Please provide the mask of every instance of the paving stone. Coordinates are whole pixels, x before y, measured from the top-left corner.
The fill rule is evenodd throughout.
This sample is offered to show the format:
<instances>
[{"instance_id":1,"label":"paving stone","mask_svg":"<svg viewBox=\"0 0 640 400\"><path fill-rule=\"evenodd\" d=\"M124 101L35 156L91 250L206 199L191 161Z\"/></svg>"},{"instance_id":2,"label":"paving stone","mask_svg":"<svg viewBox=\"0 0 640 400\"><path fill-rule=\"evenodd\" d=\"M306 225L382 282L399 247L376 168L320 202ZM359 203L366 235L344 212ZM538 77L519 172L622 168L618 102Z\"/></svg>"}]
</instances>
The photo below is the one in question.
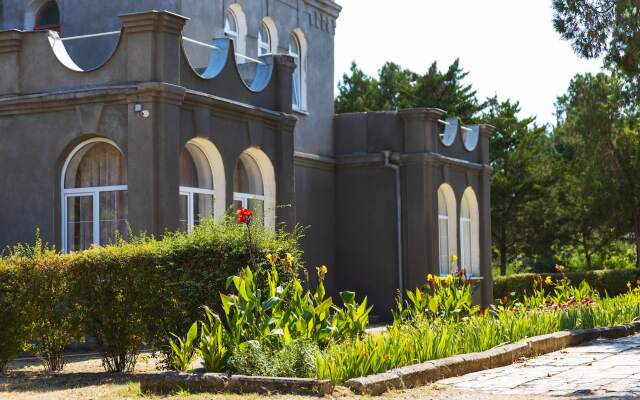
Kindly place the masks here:
<instances>
[{"instance_id":1,"label":"paving stone","mask_svg":"<svg viewBox=\"0 0 640 400\"><path fill-rule=\"evenodd\" d=\"M611 398L640 397L640 335L618 339L598 339L581 346L568 348L508 366L473 373L439 382L461 390L470 390L497 395L532 396L554 396L586 398ZM541 346L556 346L565 339L549 335L543 342ZM622 328L610 334L614 337L629 328Z\"/></svg>"}]
</instances>

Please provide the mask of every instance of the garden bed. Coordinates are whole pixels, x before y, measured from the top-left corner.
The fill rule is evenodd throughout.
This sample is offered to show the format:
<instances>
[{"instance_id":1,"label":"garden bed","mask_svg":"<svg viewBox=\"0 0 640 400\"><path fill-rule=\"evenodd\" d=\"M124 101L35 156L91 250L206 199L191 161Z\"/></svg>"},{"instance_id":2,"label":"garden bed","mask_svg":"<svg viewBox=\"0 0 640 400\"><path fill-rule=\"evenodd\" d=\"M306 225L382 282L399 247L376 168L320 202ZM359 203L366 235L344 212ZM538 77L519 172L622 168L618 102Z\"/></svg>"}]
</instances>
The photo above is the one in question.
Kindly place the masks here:
<instances>
[{"instance_id":1,"label":"garden bed","mask_svg":"<svg viewBox=\"0 0 640 400\"><path fill-rule=\"evenodd\" d=\"M509 365L522 359L542 355L585 343L600 338L615 339L640 333L640 320L629 324L603 328L597 328L558 332L525 339L521 341L482 352L463 354L391 370L386 372L348 380L344 383L354 394L361 395L378 396L390 390L401 390L419 387L441 380L483 370L496 368ZM172 371L145 372L139 376L142 393L153 393L166 394L185 390L191 393L233 393L286 394L324 396L333 393L334 386L330 380L272 377L262 377L199 372L183 373Z\"/></svg>"}]
</instances>

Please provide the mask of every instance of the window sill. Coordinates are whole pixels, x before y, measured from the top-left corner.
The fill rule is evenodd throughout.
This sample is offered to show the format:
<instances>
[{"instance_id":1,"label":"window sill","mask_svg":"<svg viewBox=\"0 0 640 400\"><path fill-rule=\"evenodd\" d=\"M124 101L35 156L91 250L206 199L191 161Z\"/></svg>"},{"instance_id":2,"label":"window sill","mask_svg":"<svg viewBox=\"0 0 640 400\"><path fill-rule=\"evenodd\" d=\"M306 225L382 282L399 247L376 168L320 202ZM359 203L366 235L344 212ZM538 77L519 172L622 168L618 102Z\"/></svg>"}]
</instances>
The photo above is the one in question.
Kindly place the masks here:
<instances>
[{"instance_id":1,"label":"window sill","mask_svg":"<svg viewBox=\"0 0 640 400\"><path fill-rule=\"evenodd\" d=\"M293 108L293 113L296 114L307 117L311 115L309 112L301 109Z\"/></svg>"}]
</instances>

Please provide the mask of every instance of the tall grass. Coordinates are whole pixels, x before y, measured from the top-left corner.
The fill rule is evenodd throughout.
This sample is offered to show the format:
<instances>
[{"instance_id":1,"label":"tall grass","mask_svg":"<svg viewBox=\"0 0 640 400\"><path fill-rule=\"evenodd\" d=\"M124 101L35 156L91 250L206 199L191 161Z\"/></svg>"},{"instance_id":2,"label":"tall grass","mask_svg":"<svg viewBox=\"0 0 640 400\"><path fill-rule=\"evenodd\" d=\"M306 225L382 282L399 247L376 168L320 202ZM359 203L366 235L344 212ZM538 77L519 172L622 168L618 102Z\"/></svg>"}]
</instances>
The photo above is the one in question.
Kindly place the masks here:
<instances>
[{"instance_id":1,"label":"tall grass","mask_svg":"<svg viewBox=\"0 0 640 400\"><path fill-rule=\"evenodd\" d=\"M349 379L387 371L391 369L454 355L487 350L500 345L511 343L534 336L565 330L584 329L617 325L632 322L640 317L640 291L635 290L618 297L599 299L596 304L562 310L527 310L523 307L518 309L497 309L485 316L472 316L459 322L451 320L438 319L416 323L396 323L388 328L386 333L371 335L353 342L334 343L316 357L318 377L340 383Z\"/></svg>"}]
</instances>

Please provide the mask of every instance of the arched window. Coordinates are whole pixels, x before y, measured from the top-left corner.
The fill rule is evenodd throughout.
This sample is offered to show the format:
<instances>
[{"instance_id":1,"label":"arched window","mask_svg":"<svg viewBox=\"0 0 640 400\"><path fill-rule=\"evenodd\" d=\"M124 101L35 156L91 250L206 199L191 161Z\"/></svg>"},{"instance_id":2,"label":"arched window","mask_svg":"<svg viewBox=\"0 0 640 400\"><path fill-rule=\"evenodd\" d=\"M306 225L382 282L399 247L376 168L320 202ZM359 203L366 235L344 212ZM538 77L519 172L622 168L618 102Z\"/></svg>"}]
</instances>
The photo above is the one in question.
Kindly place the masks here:
<instances>
[{"instance_id":1,"label":"arched window","mask_svg":"<svg viewBox=\"0 0 640 400\"><path fill-rule=\"evenodd\" d=\"M230 8L225 14L225 23L224 32L227 37L231 39L235 42L237 42L239 36L238 29L238 23L235 14Z\"/></svg>"},{"instance_id":2,"label":"arched window","mask_svg":"<svg viewBox=\"0 0 640 400\"><path fill-rule=\"evenodd\" d=\"M262 21L260 28L258 32L258 57L268 54L272 53L272 40L271 33L266 23Z\"/></svg>"},{"instance_id":3,"label":"arched window","mask_svg":"<svg viewBox=\"0 0 640 400\"><path fill-rule=\"evenodd\" d=\"M35 17L34 30L44 30L48 29L60 32L60 15L59 8L56 1L52 0L53 1L48 1L41 6L38 10Z\"/></svg>"},{"instance_id":4,"label":"arched window","mask_svg":"<svg viewBox=\"0 0 640 400\"><path fill-rule=\"evenodd\" d=\"M456 214L456 206L455 195L452 188L448 184L444 184L439 187L437 194L438 208L438 228L439 262L439 271L440 275L447 275L451 273L452 260L452 256L456 254L456 248L457 244L456 237L456 226L455 222Z\"/></svg>"},{"instance_id":5,"label":"arched window","mask_svg":"<svg viewBox=\"0 0 640 400\"><path fill-rule=\"evenodd\" d=\"M306 43L304 39L304 35L296 30L291 35L289 42L289 55L294 58L296 64L296 68L293 72L293 82L292 105L295 110L304 110L306 106L305 102L306 96L305 74L306 70L305 59L306 47Z\"/></svg>"},{"instance_id":6,"label":"arched window","mask_svg":"<svg viewBox=\"0 0 640 400\"><path fill-rule=\"evenodd\" d=\"M241 56L236 57L236 62L239 64L244 62L245 60L242 56L244 56L246 52L246 38L247 30L246 17L240 5L236 3L229 6L229 7L225 13L224 30L224 34L233 41L236 54Z\"/></svg>"},{"instance_id":7,"label":"arched window","mask_svg":"<svg viewBox=\"0 0 640 400\"><path fill-rule=\"evenodd\" d=\"M213 144L206 139L196 138L187 143L181 154L179 164L180 171L179 184L180 203L179 216L180 228L184 231L192 231L195 225L203 219L221 215L224 211L224 174L221 156Z\"/></svg>"},{"instance_id":8,"label":"arched window","mask_svg":"<svg viewBox=\"0 0 640 400\"><path fill-rule=\"evenodd\" d=\"M96 138L85 142L75 148L70 154L63 167L62 176L62 206L63 236L62 247L63 251L79 251L94 245L114 243L117 231L124 235L128 232L127 164L125 157L114 143L106 139Z\"/></svg>"},{"instance_id":9,"label":"arched window","mask_svg":"<svg viewBox=\"0 0 640 400\"><path fill-rule=\"evenodd\" d=\"M479 216L477 199L472 188L467 188L464 193L462 198L460 219L461 265L470 276L480 276L479 254Z\"/></svg>"},{"instance_id":10,"label":"arched window","mask_svg":"<svg viewBox=\"0 0 640 400\"><path fill-rule=\"evenodd\" d=\"M242 153L237 163L234 175L234 204L236 208L247 208L252 210L258 219L263 219L266 226L275 227L275 173L272 165L268 157L261 151L255 148L251 148Z\"/></svg>"}]
</instances>

